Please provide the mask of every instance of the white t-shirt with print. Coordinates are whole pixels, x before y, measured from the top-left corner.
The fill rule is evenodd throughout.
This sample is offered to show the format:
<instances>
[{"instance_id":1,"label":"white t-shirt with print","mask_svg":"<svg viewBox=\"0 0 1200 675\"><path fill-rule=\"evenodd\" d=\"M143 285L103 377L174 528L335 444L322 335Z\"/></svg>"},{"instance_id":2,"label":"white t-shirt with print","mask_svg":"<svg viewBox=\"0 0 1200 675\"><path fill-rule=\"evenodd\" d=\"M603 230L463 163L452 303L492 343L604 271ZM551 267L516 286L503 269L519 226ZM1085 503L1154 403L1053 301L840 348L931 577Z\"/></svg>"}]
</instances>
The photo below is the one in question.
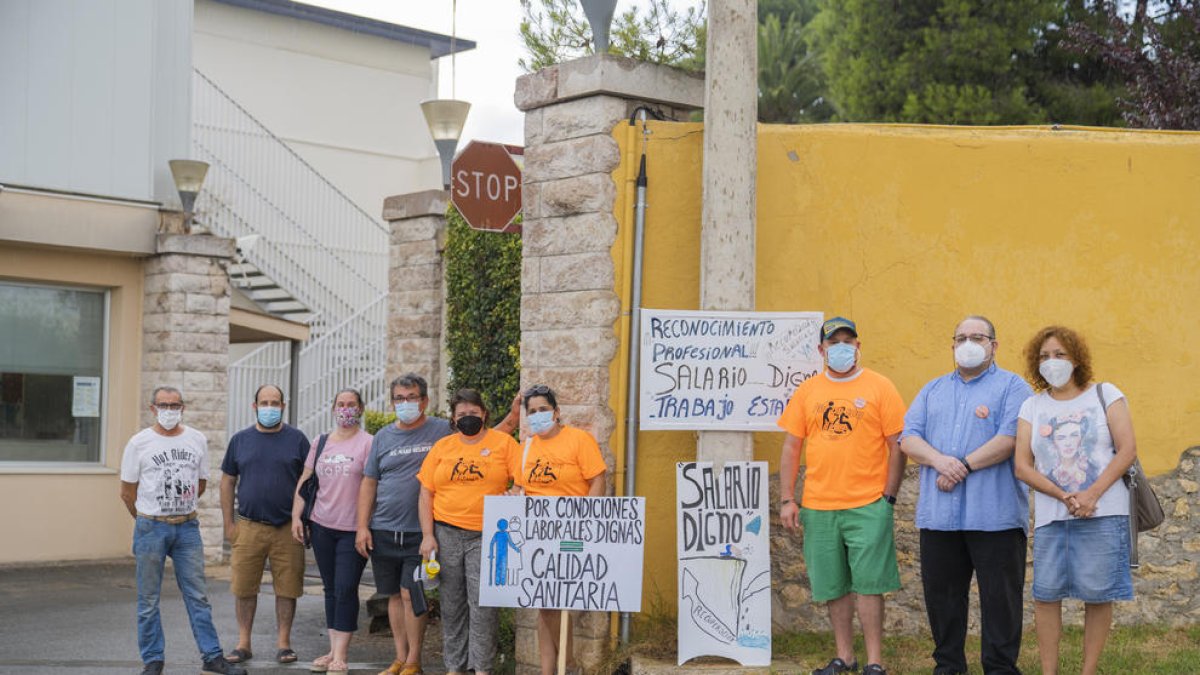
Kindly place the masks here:
<instances>
[{"instance_id":1,"label":"white t-shirt with print","mask_svg":"<svg viewBox=\"0 0 1200 675\"><path fill-rule=\"evenodd\" d=\"M207 442L203 434L191 427L183 427L182 433L174 436L162 436L151 427L141 431L132 437L126 446L122 460L120 477L123 482L138 484L135 508L139 513L156 516L184 515L195 512L200 480L208 480Z\"/></svg>"},{"instance_id":2,"label":"white t-shirt with print","mask_svg":"<svg viewBox=\"0 0 1200 675\"><path fill-rule=\"evenodd\" d=\"M1031 443L1036 469L1066 492L1078 492L1090 487L1114 457L1114 446L1096 388L1093 384L1071 400L1056 400L1045 391L1027 399L1020 409L1019 418L1032 426ZM1128 491L1122 480L1117 480L1098 500L1094 517L1130 514ZM1055 521L1074 519L1061 501L1035 490L1035 528ZM1105 403L1110 406L1125 396L1115 385L1104 383Z\"/></svg>"}]
</instances>

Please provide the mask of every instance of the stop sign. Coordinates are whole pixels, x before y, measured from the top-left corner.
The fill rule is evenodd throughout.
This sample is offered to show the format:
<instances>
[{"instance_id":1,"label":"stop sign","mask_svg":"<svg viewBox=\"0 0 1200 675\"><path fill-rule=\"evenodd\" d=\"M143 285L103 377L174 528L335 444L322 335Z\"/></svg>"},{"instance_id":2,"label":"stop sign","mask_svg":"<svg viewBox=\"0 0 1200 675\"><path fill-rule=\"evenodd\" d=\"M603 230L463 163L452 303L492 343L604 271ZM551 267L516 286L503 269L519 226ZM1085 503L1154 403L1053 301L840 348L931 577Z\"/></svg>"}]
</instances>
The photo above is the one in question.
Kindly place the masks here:
<instances>
[{"instance_id":1,"label":"stop sign","mask_svg":"<svg viewBox=\"0 0 1200 675\"><path fill-rule=\"evenodd\" d=\"M513 222L522 209L521 170L517 160L522 157L522 148L489 142L471 141L453 160L451 172L451 201L472 229L508 233L520 232L520 225Z\"/></svg>"}]
</instances>

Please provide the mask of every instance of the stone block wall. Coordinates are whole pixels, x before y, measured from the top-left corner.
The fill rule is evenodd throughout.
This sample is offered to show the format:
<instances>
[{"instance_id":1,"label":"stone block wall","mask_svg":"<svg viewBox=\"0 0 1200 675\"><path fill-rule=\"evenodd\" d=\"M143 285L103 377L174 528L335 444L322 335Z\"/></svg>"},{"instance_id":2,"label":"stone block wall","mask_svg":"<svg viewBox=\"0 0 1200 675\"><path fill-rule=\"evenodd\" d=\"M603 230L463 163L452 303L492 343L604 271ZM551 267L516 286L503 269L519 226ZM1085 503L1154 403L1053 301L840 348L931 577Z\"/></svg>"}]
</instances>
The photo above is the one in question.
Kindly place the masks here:
<instances>
[{"instance_id":1,"label":"stone block wall","mask_svg":"<svg viewBox=\"0 0 1200 675\"><path fill-rule=\"evenodd\" d=\"M525 113L525 160L523 178L523 250L521 328L522 388L539 382L555 389L564 421L593 433L611 470L616 466L609 440L616 429L618 411L610 409L610 365L621 343L615 329L621 310L612 251L619 230L614 214L617 189L611 174L620 164L619 148L611 132L641 105L650 105L682 120L703 101L703 80L680 71L610 56L593 56L539 71L518 79L515 102ZM599 659L610 642L610 616L605 613L577 613L574 617L575 657L585 669ZM517 612L517 657L519 673L537 673L536 611Z\"/></svg>"},{"instance_id":2,"label":"stone block wall","mask_svg":"<svg viewBox=\"0 0 1200 675\"><path fill-rule=\"evenodd\" d=\"M226 448L227 386L230 292L226 263L234 254L234 240L202 235L167 234L158 236L158 254L147 259L144 265L143 332L141 391L141 422L143 427L152 425L155 419L148 408L154 388L161 385L172 386L182 391L186 407L182 423L201 431L208 440L210 475L207 490L198 507L206 558L216 561L223 557L222 517L219 504L220 466Z\"/></svg>"},{"instance_id":3,"label":"stone block wall","mask_svg":"<svg viewBox=\"0 0 1200 675\"><path fill-rule=\"evenodd\" d=\"M444 409L446 400L442 328L444 324L444 274L442 256L445 245L447 194L439 189L390 197L385 200L383 218L391 224L390 244L387 381L404 373L414 372L424 377L429 385L431 408Z\"/></svg>"},{"instance_id":4,"label":"stone block wall","mask_svg":"<svg viewBox=\"0 0 1200 675\"><path fill-rule=\"evenodd\" d=\"M1140 535L1141 568L1133 572L1136 601L1117 603L1113 619L1120 624L1165 623L1177 626L1190 625L1200 622L1200 446L1185 451L1176 470L1150 479L1168 517L1158 529ZM775 512L772 517L772 614L775 631L830 631L825 606L812 604L801 547L802 536L784 531ZM887 597L886 629L888 633L929 634L919 568L919 533L914 524L918 492L917 467L909 465L895 512L897 555L903 589ZM1032 537L1027 554L1025 601L1025 627L1033 631L1032 570ZM1064 604L1064 623L1082 626L1083 603L1067 600ZM979 634L978 595L972 588L969 631ZM778 476L772 480L772 504L777 504Z\"/></svg>"}]
</instances>

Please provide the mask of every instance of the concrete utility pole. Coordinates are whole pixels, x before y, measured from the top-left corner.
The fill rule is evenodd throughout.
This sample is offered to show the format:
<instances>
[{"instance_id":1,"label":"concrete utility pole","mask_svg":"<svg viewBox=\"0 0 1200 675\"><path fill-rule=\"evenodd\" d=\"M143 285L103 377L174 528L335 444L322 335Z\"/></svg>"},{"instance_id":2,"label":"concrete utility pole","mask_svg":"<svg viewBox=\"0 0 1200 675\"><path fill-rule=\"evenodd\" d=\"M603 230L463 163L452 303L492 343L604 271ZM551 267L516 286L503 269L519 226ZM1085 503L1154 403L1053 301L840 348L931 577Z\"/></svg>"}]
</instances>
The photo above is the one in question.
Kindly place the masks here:
<instances>
[{"instance_id":1,"label":"concrete utility pole","mask_svg":"<svg viewBox=\"0 0 1200 675\"><path fill-rule=\"evenodd\" d=\"M701 250L701 310L753 310L755 306L756 137L757 111L757 0L711 0L709 6L707 44ZM753 459L752 437L749 432L700 432L697 456L698 461L741 461Z\"/></svg>"}]
</instances>

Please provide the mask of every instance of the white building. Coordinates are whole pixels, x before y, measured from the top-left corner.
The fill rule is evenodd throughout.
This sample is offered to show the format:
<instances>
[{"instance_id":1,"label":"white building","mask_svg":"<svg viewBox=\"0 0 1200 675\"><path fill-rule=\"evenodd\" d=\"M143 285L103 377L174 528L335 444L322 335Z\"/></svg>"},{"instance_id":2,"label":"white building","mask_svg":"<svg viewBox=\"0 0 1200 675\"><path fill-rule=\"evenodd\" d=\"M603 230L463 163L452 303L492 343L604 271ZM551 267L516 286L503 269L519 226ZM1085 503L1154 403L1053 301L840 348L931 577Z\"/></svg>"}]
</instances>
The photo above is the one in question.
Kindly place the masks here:
<instances>
[{"instance_id":1,"label":"white building","mask_svg":"<svg viewBox=\"0 0 1200 675\"><path fill-rule=\"evenodd\" d=\"M432 95L438 57L449 53L451 38L282 0L119 0L2 0L0 4L0 362L0 508L13 516L0 523L0 563L128 556L131 520L117 497L121 455L126 440L147 422L147 381L169 371L193 402L191 424L208 432L214 461L224 446L225 401L255 380L287 383L288 347L268 347L225 370L227 343L206 372L172 372L152 350L156 330L144 316L162 312L146 269L164 254L164 224L175 222L180 203L166 162L179 158L203 159L212 165L196 208L198 228L243 241L245 263L227 267L231 283L256 286L229 298L221 276L216 302L197 293L196 306L228 323L228 342L306 339L308 328L282 319L313 319L299 364L307 400L325 402L325 390L349 384L382 387L387 245L380 214L383 196L437 186L438 162L417 104ZM213 520L214 492L201 510L210 551L220 550Z\"/></svg>"}]
</instances>

